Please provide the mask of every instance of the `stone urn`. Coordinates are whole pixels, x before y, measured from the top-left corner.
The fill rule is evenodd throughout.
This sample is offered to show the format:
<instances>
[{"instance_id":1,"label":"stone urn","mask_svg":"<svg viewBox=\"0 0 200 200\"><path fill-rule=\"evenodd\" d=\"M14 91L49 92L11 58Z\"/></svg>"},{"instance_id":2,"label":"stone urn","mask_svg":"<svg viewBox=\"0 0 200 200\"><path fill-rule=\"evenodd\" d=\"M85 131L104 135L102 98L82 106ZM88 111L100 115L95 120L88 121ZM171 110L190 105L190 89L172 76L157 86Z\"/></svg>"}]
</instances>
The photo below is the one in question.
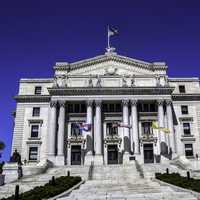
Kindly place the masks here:
<instances>
[{"instance_id":1,"label":"stone urn","mask_svg":"<svg viewBox=\"0 0 200 200\"><path fill-rule=\"evenodd\" d=\"M4 174L0 174L0 186L4 185L5 177L5 175Z\"/></svg>"}]
</instances>

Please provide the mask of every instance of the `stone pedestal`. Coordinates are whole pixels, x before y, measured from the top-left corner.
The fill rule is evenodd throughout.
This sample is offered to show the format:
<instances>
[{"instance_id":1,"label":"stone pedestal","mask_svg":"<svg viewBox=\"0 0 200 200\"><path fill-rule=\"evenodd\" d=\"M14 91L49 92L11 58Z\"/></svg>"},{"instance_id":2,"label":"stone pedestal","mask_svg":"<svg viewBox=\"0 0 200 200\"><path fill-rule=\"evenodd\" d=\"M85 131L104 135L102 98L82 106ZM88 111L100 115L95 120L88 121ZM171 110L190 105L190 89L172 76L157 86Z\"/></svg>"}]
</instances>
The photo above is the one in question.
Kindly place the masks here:
<instances>
[{"instance_id":1,"label":"stone pedestal","mask_svg":"<svg viewBox=\"0 0 200 200\"><path fill-rule=\"evenodd\" d=\"M91 165L91 161L92 163L94 161L94 157L91 153L87 152L89 153L85 156L84 165Z\"/></svg>"},{"instance_id":2,"label":"stone pedestal","mask_svg":"<svg viewBox=\"0 0 200 200\"><path fill-rule=\"evenodd\" d=\"M3 175L5 175L5 183L8 183L18 180L18 164L16 163L6 163L3 167Z\"/></svg>"},{"instance_id":3,"label":"stone pedestal","mask_svg":"<svg viewBox=\"0 0 200 200\"><path fill-rule=\"evenodd\" d=\"M4 185L5 179L5 175L1 174L0 175L0 186Z\"/></svg>"},{"instance_id":4,"label":"stone pedestal","mask_svg":"<svg viewBox=\"0 0 200 200\"><path fill-rule=\"evenodd\" d=\"M64 156L56 156L56 160L55 165L58 166L64 166L65 165L65 161Z\"/></svg>"},{"instance_id":5,"label":"stone pedestal","mask_svg":"<svg viewBox=\"0 0 200 200\"><path fill-rule=\"evenodd\" d=\"M95 155L94 158L94 165L103 165L103 156L101 155Z\"/></svg>"},{"instance_id":6,"label":"stone pedestal","mask_svg":"<svg viewBox=\"0 0 200 200\"><path fill-rule=\"evenodd\" d=\"M123 165L131 164L130 163L129 158L130 154L127 152L126 151L123 155Z\"/></svg>"}]
</instances>

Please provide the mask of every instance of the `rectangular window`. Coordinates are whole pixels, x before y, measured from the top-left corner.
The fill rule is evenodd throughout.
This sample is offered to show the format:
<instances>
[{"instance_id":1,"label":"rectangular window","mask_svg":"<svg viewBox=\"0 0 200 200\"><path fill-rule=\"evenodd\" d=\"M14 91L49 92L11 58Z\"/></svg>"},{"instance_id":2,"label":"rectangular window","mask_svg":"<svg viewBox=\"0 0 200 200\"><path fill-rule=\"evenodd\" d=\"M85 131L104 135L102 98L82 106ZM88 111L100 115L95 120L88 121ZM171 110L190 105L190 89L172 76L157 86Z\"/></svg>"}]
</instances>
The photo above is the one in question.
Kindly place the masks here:
<instances>
[{"instance_id":1,"label":"rectangular window","mask_svg":"<svg viewBox=\"0 0 200 200\"><path fill-rule=\"evenodd\" d=\"M38 159L38 147L30 147L29 150L29 161L37 161Z\"/></svg>"},{"instance_id":2,"label":"rectangular window","mask_svg":"<svg viewBox=\"0 0 200 200\"><path fill-rule=\"evenodd\" d=\"M182 104L181 109L182 114L188 114L188 106L184 105L183 106Z\"/></svg>"},{"instance_id":3,"label":"rectangular window","mask_svg":"<svg viewBox=\"0 0 200 200\"><path fill-rule=\"evenodd\" d=\"M179 85L179 92L182 93L186 93L185 86L183 85Z\"/></svg>"},{"instance_id":4,"label":"rectangular window","mask_svg":"<svg viewBox=\"0 0 200 200\"><path fill-rule=\"evenodd\" d=\"M188 157L193 156L193 145L191 144L185 144L185 156Z\"/></svg>"},{"instance_id":5,"label":"rectangular window","mask_svg":"<svg viewBox=\"0 0 200 200\"><path fill-rule=\"evenodd\" d=\"M42 87L40 86L36 86L35 89L35 95L41 95L42 89Z\"/></svg>"},{"instance_id":6,"label":"rectangular window","mask_svg":"<svg viewBox=\"0 0 200 200\"><path fill-rule=\"evenodd\" d=\"M148 135L152 134L152 127L151 129L152 122L142 122L142 132L144 135Z\"/></svg>"},{"instance_id":7,"label":"rectangular window","mask_svg":"<svg viewBox=\"0 0 200 200\"><path fill-rule=\"evenodd\" d=\"M118 129L117 124L115 127L114 124L116 123L112 122L114 123L108 123L106 124L106 128L107 132L106 130L107 135L111 135L111 136L119 134L118 133Z\"/></svg>"},{"instance_id":8,"label":"rectangular window","mask_svg":"<svg viewBox=\"0 0 200 200\"><path fill-rule=\"evenodd\" d=\"M76 137L81 136L82 135L81 131L79 127L79 124L77 123L72 123L71 126L71 136Z\"/></svg>"},{"instance_id":9,"label":"rectangular window","mask_svg":"<svg viewBox=\"0 0 200 200\"><path fill-rule=\"evenodd\" d=\"M38 138L39 134L39 125L31 125L31 138Z\"/></svg>"},{"instance_id":10,"label":"rectangular window","mask_svg":"<svg viewBox=\"0 0 200 200\"><path fill-rule=\"evenodd\" d=\"M36 117L40 116L40 107L34 107L33 109L32 116L34 117L38 116Z\"/></svg>"},{"instance_id":11,"label":"rectangular window","mask_svg":"<svg viewBox=\"0 0 200 200\"><path fill-rule=\"evenodd\" d=\"M190 135L191 134L190 127L190 123L183 123L183 129L184 135Z\"/></svg>"},{"instance_id":12,"label":"rectangular window","mask_svg":"<svg viewBox=\"0 0 200 200\"><path fill-rule=\"evenodd\" d=\"M121 104L116 104L116 112L121 112L122 111Z\"/></svg>"}]
</instances>

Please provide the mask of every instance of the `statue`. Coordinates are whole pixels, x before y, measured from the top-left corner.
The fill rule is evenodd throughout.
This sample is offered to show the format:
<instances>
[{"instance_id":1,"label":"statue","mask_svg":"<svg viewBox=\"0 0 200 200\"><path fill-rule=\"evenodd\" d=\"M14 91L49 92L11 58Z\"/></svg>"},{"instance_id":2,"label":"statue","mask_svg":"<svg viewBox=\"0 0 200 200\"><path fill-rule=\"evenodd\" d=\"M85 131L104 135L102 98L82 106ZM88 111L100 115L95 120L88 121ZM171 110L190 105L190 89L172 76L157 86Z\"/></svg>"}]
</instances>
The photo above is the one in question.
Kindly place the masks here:
<instances>
[{"instance_id":1,"label":"statue","mask_svg":"<svg viewBox=\"0 0 200 200\"><path fill-rule=\"evenodd\" d=\"M93 87L93 84L91 76L88 82L89 87Z\"/></svg>"},{"instance_id":2,"label":"statue","mask_svg":"<svg viewBox=\"0 0 200 200\"><path fill-rule=\"evenodd\" d=\"M20 166L22 164L21 160L21 156L17 150L16 148L15 151L14 150L13 154L10 159L10 162L17 162Z\"/></svg>"},{"instance_id":3,"label":"statue","mask_svg":"<svg viewBox=\"0 0 200 200\"><path fill-rule=\"evenodd\" d=\"M64 75L61 77L61 87L67 87L67 81L68 77Z\"/></svg>"},{"instance_id":4,"label":"statue","mask_svg":"<svg viewBox=\"0 0 200 200\"><path fill-rule=\"evenodd\" d=\"M160 76L157 76L156 79L156 86L161 86L160 81Z\"/></svg>"},{"instance_id":5,"label":"statue","mask_svg":"<svg viewBox=\"0 0 200 200\"><path fill-rule=\"evenodd\" d=\"M53 84L53 88L58 88L59 87L57 81L57 77L54 77Z\"/></svg>"},{"instance_id":6,"label":"statue","mask_svg":"<svg viewBox=\"0 0 200 200\"><path fill-rule=\"evenodd\" d=\"M97 80L96 87L101 87L101 79L98 75Z\"/></svg>"},{"instance_id":7,"label":"statue","mask_svg":"<svg viewBox=\"0 0 200 200\"><path fill-rule=\"evenodd\" d=\"M127 80L126 82L125 77L123 77L122 80L122 87L127 87Z\"/></svg>"},{"instance_id":8,"label":"statue","mask_svg":"<svg viewBox=\"0 0 200 200\"><path fill-rule=\"evenodd\" d=\"M133 76L131 80L131 87L134 87L135 85L135 77Z\"/></svg>"}]
</instances>

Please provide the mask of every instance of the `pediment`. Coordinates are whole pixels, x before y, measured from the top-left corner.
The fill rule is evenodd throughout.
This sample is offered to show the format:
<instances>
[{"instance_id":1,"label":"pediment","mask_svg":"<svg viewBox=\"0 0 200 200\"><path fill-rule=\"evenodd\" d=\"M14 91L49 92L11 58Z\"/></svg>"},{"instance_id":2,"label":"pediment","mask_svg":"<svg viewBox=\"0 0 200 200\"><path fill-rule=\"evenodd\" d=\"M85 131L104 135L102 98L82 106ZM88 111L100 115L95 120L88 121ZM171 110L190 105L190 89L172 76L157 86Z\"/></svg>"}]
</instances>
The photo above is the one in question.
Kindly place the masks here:
<instances>
[{"instance_id":1,"label":"pediment","mask_svg":"<svg viewBox=\"0 0 200 200\"><path fill-rule=\"evenodd\" d=\"M88 59L68 64L68 62L66 65L62 63L62 65L56 64L55 69L55 70L60 71L67 71L68 76L69 75L100 75L119 76L145 75L151 75L159 73L160 74L161 73L165 74L166 72L167 67L165 63L151 63L122 56L115 54L111 54L113 55L103 55Z\"/></svg>"}]
</instances>

